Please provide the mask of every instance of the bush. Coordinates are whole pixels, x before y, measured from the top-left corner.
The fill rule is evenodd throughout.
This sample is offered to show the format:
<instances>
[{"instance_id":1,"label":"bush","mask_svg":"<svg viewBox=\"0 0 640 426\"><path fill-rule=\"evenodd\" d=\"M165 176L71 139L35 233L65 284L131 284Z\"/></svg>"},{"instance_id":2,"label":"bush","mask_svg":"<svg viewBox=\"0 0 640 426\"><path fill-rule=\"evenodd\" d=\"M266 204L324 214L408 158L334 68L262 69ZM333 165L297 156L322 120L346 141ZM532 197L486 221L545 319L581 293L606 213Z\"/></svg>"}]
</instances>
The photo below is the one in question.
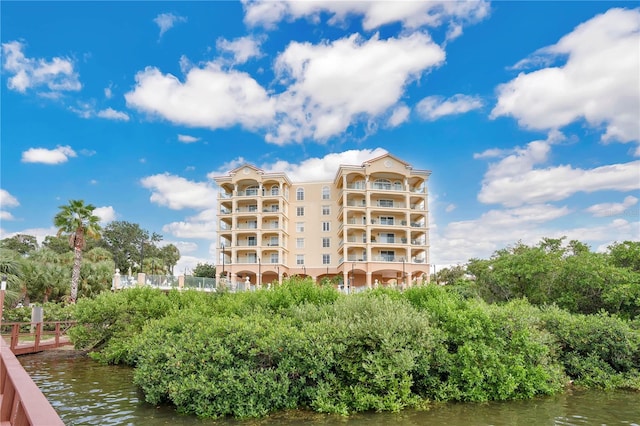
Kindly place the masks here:
<instances>
[{"instance_id":1,"label":"bush","mask_svg":"<svg viewBox=\"0 0 640 426\"><path fill-rule=\"evenodd\" d=\"M564 382L562 371L551 350L552 338L549 334L537 328L536 309L525 302L513 303L504 307L490 306L476 300L464 300L458 295L436 286L409 289L405 294L410 302L430 315L433 325L443 331L443 343L436 350L433 364L422 364L416 382L421 394L435 400L480 401L528 398L538 395L552 394L560 390Z\"/></svg>"},{"instance_id":2,"label":"bush","mask_svg":"<svg viewBox=\"0 0 640 426\"><path fill-rule=\"evenodd\" d=\"M568 375L576 385L609 389L619 387L626 387L640 389L640 330L632 328L629 322L603 312L593 315L582 315L572 314L554 307L543 310L541 317L544 327L555 336L560 346L559 359Z\"/></svg>"}]
</instances>

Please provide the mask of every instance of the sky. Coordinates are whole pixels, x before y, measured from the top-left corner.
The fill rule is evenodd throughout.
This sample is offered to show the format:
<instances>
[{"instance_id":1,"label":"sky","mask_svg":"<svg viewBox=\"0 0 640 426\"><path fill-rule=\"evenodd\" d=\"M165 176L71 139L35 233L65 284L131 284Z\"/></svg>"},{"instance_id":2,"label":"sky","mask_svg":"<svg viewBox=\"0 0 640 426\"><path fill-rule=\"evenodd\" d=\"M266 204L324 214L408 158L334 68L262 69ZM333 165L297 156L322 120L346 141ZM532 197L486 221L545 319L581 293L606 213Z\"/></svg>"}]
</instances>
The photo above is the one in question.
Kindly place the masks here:
<instances>
[{"instance_id":1,"label":"sky","mask_svg":"<svg viewBox=\"0 0 640 426\"><path fill-rule=\"evenodd\" d=\"M1 2L0 239L23 233L43 238L56 233L52 217L72 198L94 205L103 225L115 220L133 222L175 244L183 254L176 271L188 273L197 263L215 263L217 192L213 179L245 163L288 174L293 181L332 181L340 164L356 165L387 152L419 169L432 170L429 185L431 260L439 268L490 256L496 250L521 242L535 245L542 237L577 239L599 252L615 241L640 240L640 10L638 2L406 1L256 1L138 2Z\"/></svg>"}]
</instances>

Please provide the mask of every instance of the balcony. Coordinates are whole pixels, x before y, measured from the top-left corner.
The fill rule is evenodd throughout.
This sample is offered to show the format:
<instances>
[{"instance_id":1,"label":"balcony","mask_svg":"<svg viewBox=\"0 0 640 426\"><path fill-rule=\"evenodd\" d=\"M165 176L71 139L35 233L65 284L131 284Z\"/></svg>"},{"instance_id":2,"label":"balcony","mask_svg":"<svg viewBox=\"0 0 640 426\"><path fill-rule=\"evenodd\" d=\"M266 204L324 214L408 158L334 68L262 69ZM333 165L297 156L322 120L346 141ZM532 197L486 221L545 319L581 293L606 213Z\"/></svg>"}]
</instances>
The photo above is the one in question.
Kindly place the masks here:
<instances>
[{"instance_id":1,"label":"balcony","mask_svg":"<svg viewBox=\"0 0 640 426\"><path fill-rule=\"evenodd\" d=\"M364 182L359 182L355 183L347 184L346 189L353 190L365 190L366 188L366 186Z\"/></svg>"},{"instance_id":2,"label":"balcony","mask_svg":"<svg viewBox=\"0 0 640 426\"><path fill-rule=\"evenodd\" d=\"M257 246L257 242L255 241L240 241L236 243L236 247L255 247Z\"/></svg>"},{"instance_id":3,"label":"balcony","mask_svg":"<svg viewBox=\"0 0 640 426\"><path fill-rule=\"evenodd\" d=\"M255 223L249 223L247 224L241 224L237 225L236 229L244 230L245 229L257 229L257 224Z\"/></svg>"},{"instance_id":4,"label":"balcony","mask_svg":"<svg viewBox=\"0 0 640 426\"><path fill-rule=\"evenodd\" d=\"M257 205L251 205L249 206L236 208L236 212L242 213L249 212L254 213L258 211Z\"/></svg>"}]
</instances>

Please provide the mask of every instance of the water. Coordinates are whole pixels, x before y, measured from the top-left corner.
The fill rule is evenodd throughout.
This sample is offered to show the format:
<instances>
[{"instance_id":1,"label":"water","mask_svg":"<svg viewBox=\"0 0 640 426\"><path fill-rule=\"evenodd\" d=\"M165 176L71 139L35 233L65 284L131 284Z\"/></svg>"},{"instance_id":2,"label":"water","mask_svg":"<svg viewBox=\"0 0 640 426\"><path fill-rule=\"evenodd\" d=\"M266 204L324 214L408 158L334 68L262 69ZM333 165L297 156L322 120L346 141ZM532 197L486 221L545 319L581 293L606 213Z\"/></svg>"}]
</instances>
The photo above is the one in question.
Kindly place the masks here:
<instances>
[{"instance_id":1,"label":"water","mask_svg":"<svg viewBox=\"0 0 640 426\"><path fill-rule=\"evenodd\" d=\"M101 365L74 351L49 351L38 354L19 357L21 363L52 404L66 425L177 425L270 426L276 425L295 426L304 425L385 426L434 426L445 425L449 426L580 425L619 425L640 426L640 392L629 392L573 391L560 395L532 400L476 404L440 404L426 411L405 410L401 413L361 414L347 418L304 412L289 412L258 420L238 421L229 419L217 420L202 420L195 417L180 415L171 407L163 406L159 407L145 403L142 395L132 383L133 370L127 368Z\"/></svg>"}]
</instances>

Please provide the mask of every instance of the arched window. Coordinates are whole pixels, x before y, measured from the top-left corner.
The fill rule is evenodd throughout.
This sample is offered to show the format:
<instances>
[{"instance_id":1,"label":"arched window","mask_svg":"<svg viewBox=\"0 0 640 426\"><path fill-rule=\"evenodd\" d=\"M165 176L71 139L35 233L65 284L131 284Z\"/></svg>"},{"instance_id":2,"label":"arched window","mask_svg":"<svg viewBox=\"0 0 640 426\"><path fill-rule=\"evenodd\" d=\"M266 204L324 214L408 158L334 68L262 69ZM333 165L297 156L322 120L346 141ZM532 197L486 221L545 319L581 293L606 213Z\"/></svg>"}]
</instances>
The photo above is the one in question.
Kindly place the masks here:
<instances>
[{"instance_id":1,"label":"arched window","mask_svg":"<svg viewBox=\"0 0 640 426\"><path fill-rule=\"evenodd\" d=\"M376 179L374 183L374 188L376 189L391 190L391 182L387 179Z\"/></svg>"},{"instance_id":2,"label":"arched window","mask_svg":"<svg viewBox=\"0 0 640 426\"><path fill-rule=\"evenodd\" d=\"M249 196L257 196L258 194L259 186L257 185L253 185L246 188L246 195Z\"/></svg>"},{"instance_id":3,"label":"arched window","mask_svg":"<svg viewBox=\"0 0 640 426\"><path fill-rule=\"evenodd\" d=\"M271 195L274 196L279 195L279 186L277 185L273 185L271 188Z\"/></svg>"},{"instance_id":4,"label":"arched window","mask_svg":"<svg viewBox=\"0 0 640 426\"><path fill-rule=\"evenodd\" d=\"M304 199L304 189L302 188L298 188L296 192L296 200L299 201L303 201Z\"/></svg>"},{"instance_id":5,"label":"arched window","mask_svg":"<svg viewBox=\"0 0 640 426\"><path fill-rule=\"evenodd\" d=\"M322 198L323 200L327 200L330 199L330 190L328 186L323 186L322 191Z\"/></svg>"}]
</instances>

